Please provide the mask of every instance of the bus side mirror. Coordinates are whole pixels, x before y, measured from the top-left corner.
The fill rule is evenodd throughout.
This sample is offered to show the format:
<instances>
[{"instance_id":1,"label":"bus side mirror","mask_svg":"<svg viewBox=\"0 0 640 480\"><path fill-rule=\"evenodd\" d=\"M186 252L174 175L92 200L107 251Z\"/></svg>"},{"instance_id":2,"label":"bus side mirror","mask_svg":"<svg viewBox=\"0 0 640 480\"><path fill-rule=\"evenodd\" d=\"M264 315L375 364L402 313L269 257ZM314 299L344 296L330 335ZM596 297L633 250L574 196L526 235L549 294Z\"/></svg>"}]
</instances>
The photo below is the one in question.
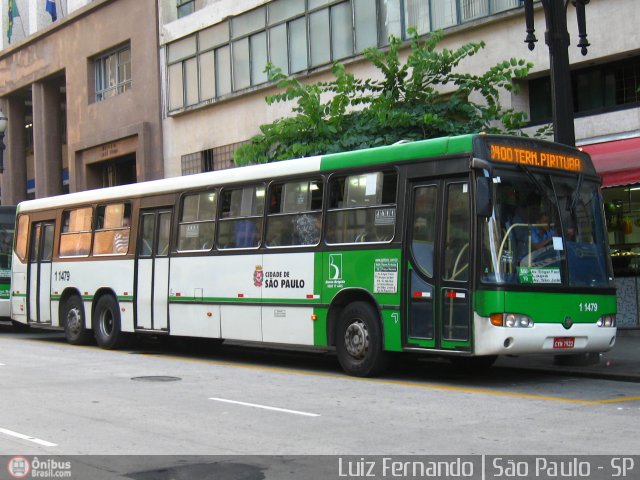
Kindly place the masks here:
<instances>
[{"instance_id":1,"label":"bus side mirror","mask_svg":"<svg viewBox=\"0 0 640 480\"><path fill-rule=\"evenodd\" d=\"M491 179L486 177L476 177L476 215L484 217L491 217L493 210L491 194Z\"/></svg>"}]
</instances>

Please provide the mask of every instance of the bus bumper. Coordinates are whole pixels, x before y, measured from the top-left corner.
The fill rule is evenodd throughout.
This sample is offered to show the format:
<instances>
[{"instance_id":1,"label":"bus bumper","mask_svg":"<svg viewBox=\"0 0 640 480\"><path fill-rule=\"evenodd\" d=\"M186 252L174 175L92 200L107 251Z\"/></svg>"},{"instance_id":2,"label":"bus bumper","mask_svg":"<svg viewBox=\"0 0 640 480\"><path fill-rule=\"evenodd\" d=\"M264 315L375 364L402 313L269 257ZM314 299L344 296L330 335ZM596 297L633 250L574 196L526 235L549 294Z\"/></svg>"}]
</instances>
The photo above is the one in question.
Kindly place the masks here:
<instances>
[{"instance_id":1,"label":"bus bumper","mask_svg":"<svg viewBox=\"0 0 640 480\"><path fill-rule=\"evenodd\" d=\"M491 324L488 318L474 315L474 355L511 355L543 353L556 354L565 354L609 351L615 343L617 329L613 327L599 327L595 324L575 324L568 330L559 324L537 324L529 328L516 328L498 327Z\"/></svg>"}]
</instances>

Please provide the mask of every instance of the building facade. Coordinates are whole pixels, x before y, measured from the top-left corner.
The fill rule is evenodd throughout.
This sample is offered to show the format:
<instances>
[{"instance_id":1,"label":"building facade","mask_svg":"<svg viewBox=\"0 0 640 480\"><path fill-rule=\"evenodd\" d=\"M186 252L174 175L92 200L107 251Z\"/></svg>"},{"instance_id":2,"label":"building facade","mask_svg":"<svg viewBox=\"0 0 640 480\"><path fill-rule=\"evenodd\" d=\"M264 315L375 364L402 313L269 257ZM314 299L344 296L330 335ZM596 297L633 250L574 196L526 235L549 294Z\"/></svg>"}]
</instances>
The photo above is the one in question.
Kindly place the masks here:
<instances>
[{"instance_id":1,"label":"building facade","mask_svg":"<svg viewBox=\"0 0 640 480\"><path fill-rule=\"evenodd\" d=\"M64 0L55 2L54 13L45 9L46 3L39 0L4 0L2 4L3 49L0 53L0 106L8 119L1 190L3 204L14 204L26 198L49 196L74 191L164 177L162 157L162 130L160 104L160 70L157 52L158 38L157 3L153 0Z\"/></svg>"}]
</instances>

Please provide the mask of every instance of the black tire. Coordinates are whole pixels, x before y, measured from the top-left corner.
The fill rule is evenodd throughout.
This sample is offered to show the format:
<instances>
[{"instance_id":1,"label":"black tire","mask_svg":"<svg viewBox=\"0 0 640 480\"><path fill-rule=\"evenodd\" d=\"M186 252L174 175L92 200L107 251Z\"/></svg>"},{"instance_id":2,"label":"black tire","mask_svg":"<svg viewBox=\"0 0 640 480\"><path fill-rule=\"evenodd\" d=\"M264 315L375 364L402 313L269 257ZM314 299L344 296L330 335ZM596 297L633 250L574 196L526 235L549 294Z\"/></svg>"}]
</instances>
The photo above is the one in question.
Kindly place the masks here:
<instances>
[{"instance_id":1,"label":"black tire","mask_svg":"<svg viewBox=\"0 0 640 480\"><path fill-rule=\"evenodd\" d=\"M376 309L369 303L358 301L349 304L341 313L338 324L336 343L337 356L340 364L345 372L350 375L360 377L368 377L378 375L383 372L389 363L389 354L383 350L382 333L380 322L380 317Z\"/></svg>"},{"instance_id":2,"label":"black tire","mask_svg":"<svg viewBox=\"0 0 640 480\"><path fill-rule=\"evenodd\" d=\"M85 345L91 342L92 338L90 330L86 328L84 306L81 298L77 295L72 295L65 300L60 309L60 320L64 329L67 342L73 345Z\"/></svg>"},{"instance_id":3,"label":"black tire","mask_svg":"<svg viewBox=\"0 0 640 480\"><path fill-rule=\"evenodd\" d=\"M93 328L96 341L101 348L108 349L115 349L122 348L127 343L127 337L121 330L121 321L119 304L115 298L111 295L102 295L96 305L93 318Z\"/></svg>"},{"instance_id":4,"label":"black tire","mask_svg":"<svg viewBox=\"0 0 640 480\"><path fill-rule=\"evenodd\" d=\"M449 359L453 366L458 369L473 372L479 372L489 370L493 365L497 359L497 355L487 355L489 356L467 357L450 357Z\"/></svg>"}]
</instances>

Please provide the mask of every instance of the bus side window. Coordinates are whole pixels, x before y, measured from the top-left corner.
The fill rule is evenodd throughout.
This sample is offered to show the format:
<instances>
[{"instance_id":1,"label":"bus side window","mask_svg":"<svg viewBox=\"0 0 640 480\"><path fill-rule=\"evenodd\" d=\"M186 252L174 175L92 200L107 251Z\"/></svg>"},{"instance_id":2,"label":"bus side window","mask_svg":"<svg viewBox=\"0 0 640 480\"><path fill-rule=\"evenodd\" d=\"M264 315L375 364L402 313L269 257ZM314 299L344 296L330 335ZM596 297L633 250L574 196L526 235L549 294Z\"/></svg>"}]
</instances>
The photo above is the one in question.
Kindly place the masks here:
<instances>
[{"instance_id":1,"label":"bus side window","mask_svg":"<svg viewBox=\"0 0 640 480\"><path fill-rule=\"evenodd\" d=\"M130 226L131 208L129 204L121 203L115 204L99 206L97 210L97 222L93 250L93 255L127 254L129 243Z\"/></svg>"},{"instance_id":2,"label":"bus side window","mask_svg":"<svg viewBox=\"0 0 640 480\"><path fill-rule=\"evenodd\" d=\"M392 241L395 231L397 184L397 175L395 171L388 172L375 172L332 178L330 185L330 198L326 222L328 226L326 239L328 244L349 243L377 243Z\"/></svg>"},{"instance_id":3,"label":"bus side window","mask_svg":"<svg viewBox=\"0 0 640 480\"><path fill-rule=\"evenodd\" d=\"M229 189L224 189L221 194L222 211L220 221L217 248L222 249L249 248L255 248L259 246L262 235L265 188L261 185Z\"/></svg>"},{"instance_id":4,"label":"bus side window","mask_svg":"<svg viewBox=\"0 0 640 480\"><path fill-rule=\"evenodd\" d=\"M321 180L304 180L272 185L271 190L271 200L267 220L267 247L288 246L300 246L317 245L320 240L322 217L322 199L323 185Z\"/></svg>"},{"instance_id":5,"label":"bus side window","mask_svg":"<svg viewBox=\"0 0 640 480\"><path fill-rule=\"evenodd\" d=\"M63 212L63 226L60 241L59 253L61 257L65 257L88 256L91 244L92 214L92 207L83 207L78 209L68 210Z\"/></svg>"},{"instance_id":6,"label":"bus side window","mask_svg":"<svg viewBox=\"0 0 640 480\"><path fill-rule=\"evenodd\" d=\"M16 243L15 250L16 254L23 263L26 259L28 239L29 215L21 215L18 220L17 225Z\"/></svg>"},{"instance_id":7,"label":"bus side window","mask_svg":"<svg viewBox=\"0 0 640 480\"><path fill-rule=\"evenodd\" d=\"M218 198L217 191L209 191L195 194L185 195L182 200L182 205L178 236L177 251L207 251L212 250L216 225L215 218Z\"/></svg>"}]
</instances>

